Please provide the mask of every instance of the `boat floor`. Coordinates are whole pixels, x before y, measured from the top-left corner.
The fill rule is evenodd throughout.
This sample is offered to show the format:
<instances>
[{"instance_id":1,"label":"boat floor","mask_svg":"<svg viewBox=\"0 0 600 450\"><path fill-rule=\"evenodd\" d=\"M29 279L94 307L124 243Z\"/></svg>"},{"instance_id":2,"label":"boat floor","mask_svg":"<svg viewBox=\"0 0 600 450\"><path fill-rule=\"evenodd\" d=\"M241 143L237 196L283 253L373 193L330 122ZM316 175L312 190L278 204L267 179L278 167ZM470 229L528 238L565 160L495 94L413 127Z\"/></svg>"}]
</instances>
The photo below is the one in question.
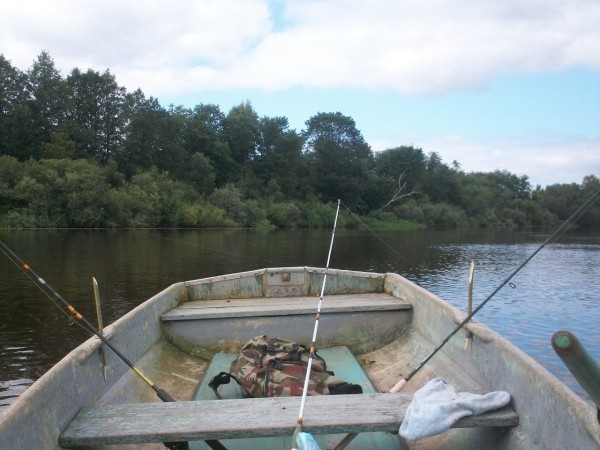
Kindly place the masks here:
<instances>
[{"instance_id":1,"label":"boat floor","mask_svg":"<svg viewBox=\"0 0 600 450\"><path fill-rule=\"evenodd\" d=\"M193 398L199 383L203 378L211 361L185 354L166 341L161 341L140 360L137 365L154 383L168 392L177 400L189 400ZM399 339L374 351L355 356L372 384L375 392L388 392L399 380L413 369L433 348L421 335L410 330ZM482 389L479 385L458 367L445 358L442 351L425 367L416 374L403 390L407 392L414 392L433 377L441 376L458 389L474 391ZM160 402L153 391L135 374L130 371L102 397L99 404L116 404L154 402ZM456 430L450 430L441 437L428 438L406 447L411 449L434 448L446 448L444 443ZM163 444L103 446L98 448L110 450L127 449L159 450L164 448Z\"/></svg>"},{"instance_id":2,"label":"boat floor","mask_svg":"<svg viewBox=\"0 0 600 450\"><path fill-rule=\"evenodd\" d=\"M327 368L335 373L336 377L361 386L365 394L377 392L374 386L350 351L345 347L335 347L319 350L318 354L327 362ZM291 436L286 436L263 438L251 438L220 441L229 450L262 450L271 449L275 450L291 448ZM219 401L208 384L212 377L223 371L227 372L231 363L237 355L228 353L217 353L213 359L193 398L195 400L208 400ZM402 449L398 437L389 433L374 432L372 433L361 433L348 445L348 450L357 449ZM321 448L325 449L334 447L346 436L343 434L314 436ZM232 382L222 386L219 391L223 398L243 398L243 392L237 383ZM201 450L210 448L205 442L194 442L190 444L190 450ZM318 410L312 412L318 414ZM295 426L292 422L291 427Z\"/></svg>"}]
</instances>

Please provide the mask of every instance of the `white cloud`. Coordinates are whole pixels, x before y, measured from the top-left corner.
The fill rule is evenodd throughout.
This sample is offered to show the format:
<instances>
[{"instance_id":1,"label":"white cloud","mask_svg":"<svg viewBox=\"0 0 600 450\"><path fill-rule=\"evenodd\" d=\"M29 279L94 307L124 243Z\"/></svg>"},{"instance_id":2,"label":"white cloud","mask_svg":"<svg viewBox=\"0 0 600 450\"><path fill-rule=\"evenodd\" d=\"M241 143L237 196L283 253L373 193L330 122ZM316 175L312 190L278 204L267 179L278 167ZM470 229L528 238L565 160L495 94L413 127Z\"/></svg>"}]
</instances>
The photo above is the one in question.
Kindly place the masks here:
<instances>
[{"instance_id":1,"label":"white cloud","mask_svg":"<svg viewBox=\"0 0 600 450\"><path fill-rule=\"evenodd\" d=\"M0 47L5 56L22 69L28 68L41 50L48 50L63 72L78 66L83 69L91 67L101 70L108 67L114 73L131 70L137 76L156 84L153 80L159 70L158 79L175 85L180 76L189 76L188 72L198 66L223 67L253 46L270 31L269 11L264 1L256 0L245 0L241 2L210 0L192 2L185 0L172 0L168 2L131 0L82 1L70 0L47 1L24 0L17 2L3 2L0 6L0 14L3 18L3 25L0 31ZM167 80L159 71L166 66L177 68Z\"/></svg>"},{"instance_id":2,"label":"white cloud","mask_svg":"<svg viewBox=\"0 0 600 450\"><path fill-rule=\"evenodd\" d=\"M108 68L128 90L141 88L146 94L160 98L182 98L198 92L236 89L281 90L300 86L317 95L331 88L345 88L364 97L364 110L376 119L379 105L369 103L368 91L387 94L393 91L415 96L431 96L460 91L481 92L505 74L551 73L575 67L600 71L600 3L596 0L454 0L374 0L358 2L343 0L172 0L168 2L156 0L51 0L23 0L0 2L0 52L16 66L26 71L42 50L48 50L64 76L73 68L103 70ZM466 137L470 130L452 128L451 132L462 137L401 136L372 124L383 137L374 136L367 129L362 132L375 150L409 143L440 154L448 165L456 159L466 171L487 171L498 169L528 175L533 185L561 182L580 182L587 173L600 174L600 144L598 134L574 130L571 139L552 137L543 142L523 136L508 140L477 140ZM518 117L519 98L509 98ZM435 126L436 120L422 116L427 125ZM287 105L281 104L280 114L285 114ZM552 124L540 124L541 128L552 129ZM305 102L316 102L308 94Z\"/></svg>"},{"instance_id":3,"label":"white cloud","mask_svg":"<svg viewBox=\"0 0 600 450\"><path fill-rule=\"evenodd\" d=\"M3 24L0 30L0 49L18 67L27 68L42 49L48 50L64 73L74 67L103 69L108 67L130 90L139 87L155 96L171 95L194 90L245 87L264 89L284 89L291 86L349 86L378 90L391 89L410 94L433 94L455 90L472 90L487 85L499 74L554 70L577 66L600 69L600 3L593 0L503 0L459 1L429 0L349 2L342 0L284 1L281 16L285 23L275 23L267 1L254 0L152 1L84 1L67 0L43 1L21 0L17 2L3 2L0 8Z\"/></svg>"}]
</instances>

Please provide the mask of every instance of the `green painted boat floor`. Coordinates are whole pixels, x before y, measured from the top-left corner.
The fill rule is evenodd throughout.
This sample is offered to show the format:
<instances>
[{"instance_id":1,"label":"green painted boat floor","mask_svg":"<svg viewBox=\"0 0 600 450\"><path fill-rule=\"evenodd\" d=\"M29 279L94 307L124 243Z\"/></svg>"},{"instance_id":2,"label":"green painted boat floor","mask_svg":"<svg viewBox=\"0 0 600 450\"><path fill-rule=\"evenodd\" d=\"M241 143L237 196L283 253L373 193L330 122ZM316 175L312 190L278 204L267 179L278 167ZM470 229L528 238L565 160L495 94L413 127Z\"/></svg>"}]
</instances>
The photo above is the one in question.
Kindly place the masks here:
<instances>
[{"instance_id":1,"label":"green painted boat floor","mask_svg":"<svg viewBox=\"0 0 600 450\"><path fill-rule=\"evenodd\" d=\"M365 394L378 392L354 356L347 347L340 346L318 350L318 354L326 360L328 369L334 371L336 376L348 382L361 385ZM219 401L208 384L211 379L220 372L228 372L231 362L236 358L236 354L226 353L217 353L214 357L206 371L204 376L191 400L210 400ZM252 438L220 441L229 450L290 450L292 435L288 437ZM379 432L372 433L360 433L345 449L398 449L403 448L397 435ZM218 389L224 399L243 398L242 389L234 380ZM340 434L333 435L314 435L321 449L330 449L336 446L346 435ZM190 442L190 450L211 449L205 442ZM305 416L319 411L305 411ZM362 410L356 414L366 414ZM300 397L298 403L298 411L300 408ZM289 426L295 428L295 422Z\"/></svg>"}]
</instances>

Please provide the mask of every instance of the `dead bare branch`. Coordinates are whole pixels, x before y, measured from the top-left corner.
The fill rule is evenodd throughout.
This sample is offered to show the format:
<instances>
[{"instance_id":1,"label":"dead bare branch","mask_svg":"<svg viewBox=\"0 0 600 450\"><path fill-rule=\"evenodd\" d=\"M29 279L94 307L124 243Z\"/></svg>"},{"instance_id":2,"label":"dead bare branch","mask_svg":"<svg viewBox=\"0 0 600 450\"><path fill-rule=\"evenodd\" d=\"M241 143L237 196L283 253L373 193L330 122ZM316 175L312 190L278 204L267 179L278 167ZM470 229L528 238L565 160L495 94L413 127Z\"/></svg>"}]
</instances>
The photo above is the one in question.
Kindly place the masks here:
<instances>
[{"instance_id":1,"label":"dead bare branch","mask_svg":"<svg viewBox=\"0 0 600 450\"><path fill-rule=\"evenodd\" d=\"M398 184L397 188L392 197L381 209L385 209L393 203L403 198L409 197L419 192L415 186L410 191L406 191L407 187L407 182L403 182L403 178L406 172L403 172L398 179Z\"/></svg>"}]
</instances>

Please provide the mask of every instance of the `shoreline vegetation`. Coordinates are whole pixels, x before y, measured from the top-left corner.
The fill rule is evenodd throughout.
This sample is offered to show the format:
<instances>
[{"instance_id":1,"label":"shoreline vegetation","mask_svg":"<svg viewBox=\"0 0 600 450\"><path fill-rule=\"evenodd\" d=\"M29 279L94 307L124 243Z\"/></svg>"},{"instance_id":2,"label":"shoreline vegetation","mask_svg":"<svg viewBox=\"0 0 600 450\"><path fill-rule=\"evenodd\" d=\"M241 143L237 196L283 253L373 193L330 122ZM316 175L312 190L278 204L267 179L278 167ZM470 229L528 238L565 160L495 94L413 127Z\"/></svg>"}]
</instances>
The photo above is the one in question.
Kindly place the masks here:
<instances>
[{"instance_id":1,"label":"shoreline vegetation","mask_svg":"<svg viewBox=\"0 0 600 450\"><path fill-rule=\"evenodd\" d=\"M447 165L436 152L425 153L420 147L402 145L374 153L351 118L339 112L318 113L308 119L302 131L290 128L286 117L259 117L248 100L224 112L215 104L199 104L192 108L171 105L167 108L138 89L133 93L118 85L112 73L73 69L67 77L60 74L48 52L41 52L29 70L22 73L0 54L0 228L256 228L331 227L336 199L341 199L347 213L342 215L339 227L358 227L362 223L379 230L437 229L503 227L552 227L564 220L600 186L600 179L592 173L578 183L531 187L527 176L504 171L465 173L456 160ZM600 205L593 205L576 225L589 229L600 229Z\"/></svg>"}]
</instances>

